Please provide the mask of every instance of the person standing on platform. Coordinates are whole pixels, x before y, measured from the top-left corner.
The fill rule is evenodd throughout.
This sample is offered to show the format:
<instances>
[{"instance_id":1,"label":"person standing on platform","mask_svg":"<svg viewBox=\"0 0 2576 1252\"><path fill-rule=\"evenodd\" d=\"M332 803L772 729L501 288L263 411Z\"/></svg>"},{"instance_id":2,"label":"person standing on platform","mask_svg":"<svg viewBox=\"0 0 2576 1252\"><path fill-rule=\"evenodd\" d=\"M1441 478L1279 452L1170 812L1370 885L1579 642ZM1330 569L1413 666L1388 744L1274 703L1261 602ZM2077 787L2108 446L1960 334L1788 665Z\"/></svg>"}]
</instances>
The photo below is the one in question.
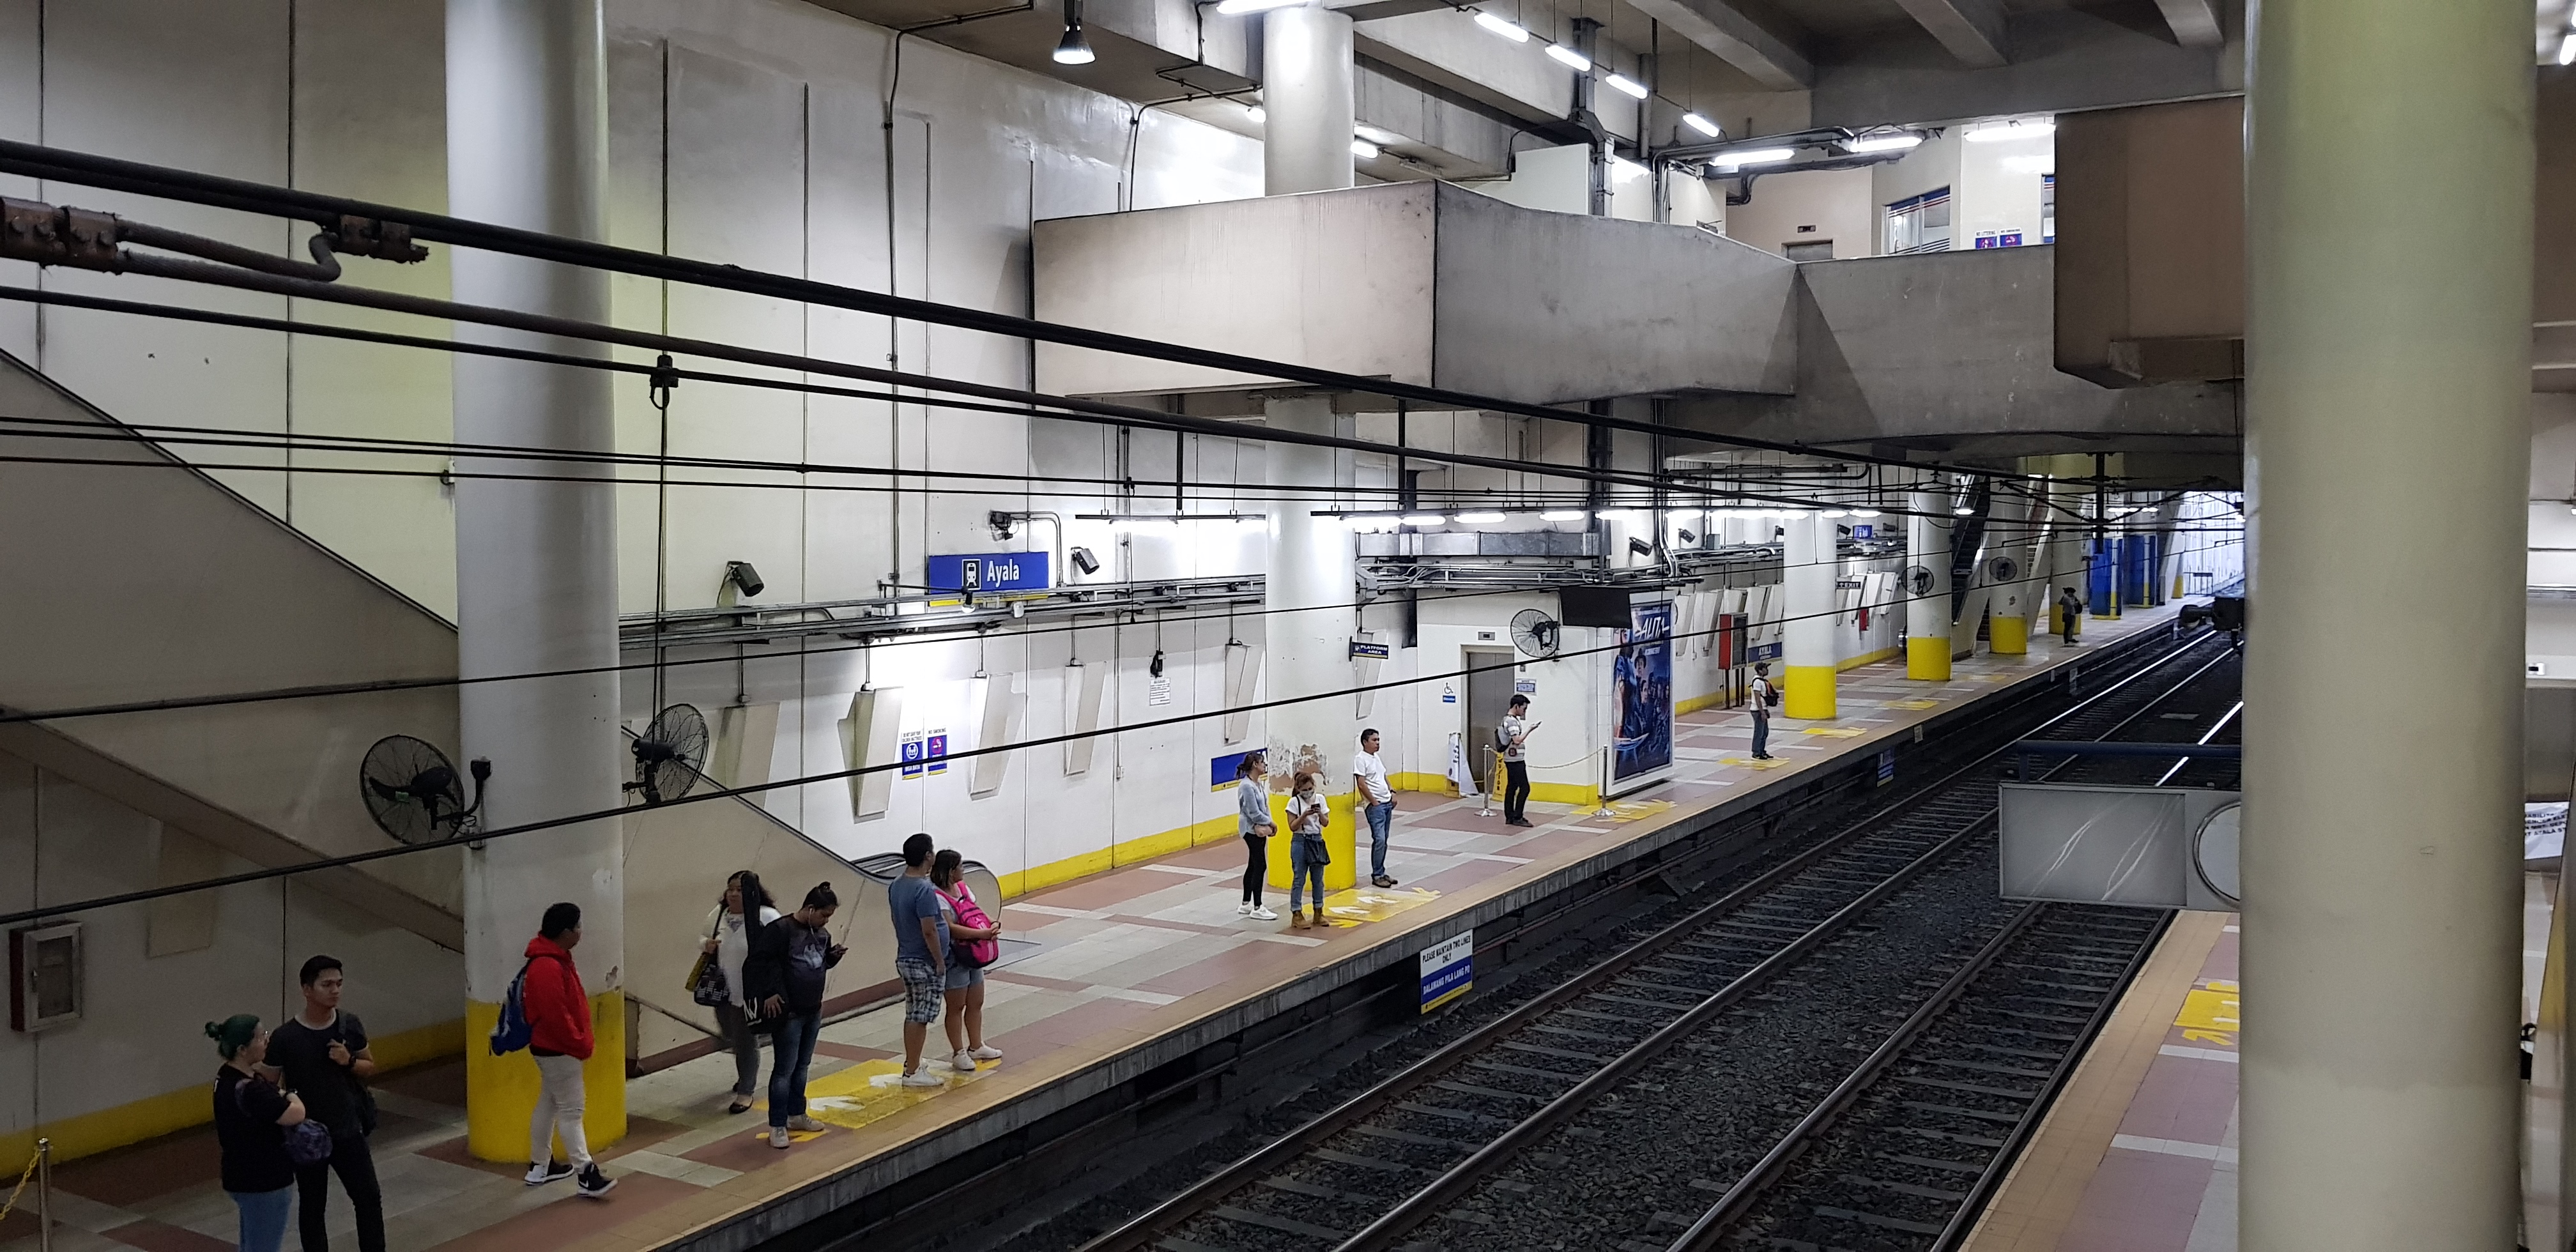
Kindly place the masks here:
<instances>
[{"instance_id":1,"label":"person standing on platform","mask_svg":"<svg viewBox=\"0 0 2576 1252\"><path fill-rule=\"evenodd\" d=\"M2064 645L2072 647L2076 644L2079 624L2087 608L2085 601L2077 593L2073 586L2063 587L2058 603L2060 623Z\"/></svg>"},{"instance_id":2,"label":"person standing on platform","mask_svg":"<svg viewBox=\"0 0 2576 1252\"><path fill-rule=\"evenodd\" d=\"M522 979L522 1006L530 1026L529 1049L541 1079L531 1121L531 1167L524 1179L530 1187L575 1176L578 1194L588 1198L602 1197L616 1184L597 1167L586 1144L584 1066L596 1044L588 997L570 952L581 940L581 909L572 901L550 904L541 918L540 933L527 944ZM559 1137L566 1159L553 1159L552 1143Z\"/></svg>"},{"instance_id":3,"label":"person standing on platform","mask_svg":"<svg viewBox=\"0 0 2576 1252\"><path fill-rule=\"evenodd\" d=\"M1780 702L1779 690L1768 677L1769 668L1767 661L1755 664L1755 672L1751 683L1749 703L1752 721L1752 760L1763 761L1775 759L1766 751L1772 708Z\"/></svg>"},{"instance_id":4,"label":"person standing on platform","mask_svg":"<svg viewBox=\"0 0 2576 1252\"><path fill-rule=\"evenodd\" d=\"M952 939L944 988L945 1031L952 1050L951 1067L961 1072L975 1073L981 1061L1001 1059L1002 1051L984 1044L982 1012L986 993L985 968L999 948L988 949L980 960L976 945L999 939L1001 927L985 912L964 878L962 853L945 848L934 855L930 877ZM963 920L970 913L984 921L980 926Z\"/></svg>"},{"instance_id":5,"label":"person standing on platform","mask_svg":"<svg viewBox=\"0 0 2576 1252\"><path fill-rule=\"evenodd\" d=\"M709 933L702 947L720 971L727 999L713 1008L720 1032L736 1056L736 1079L728 1112L736 1115L749 1109L758 1090L761 1040L751 1025L754 1003L746 993L743 974L753 934L780 917L754 870L733 873L706 923Z\"/></svg>"},{"instance_id":6,"label":"person standing on platform","mask_svg":"<svg viewBox=\"0 0 2576 1252\"><path fill-rule=\"evenodd\" d=\"M889 907L896 940L895 968L907 991L903 1032L905 1056L901 1085L917 1088L945 1085L920 1065L930 1024L942 1017L951 937L930 877L935 841L925 832L907 837L902 849L906 870L888 886Z\"/></svg>"},{"instance_id":7,"label":"person standing on platform","mask_svg":"<svg viewBox=\"0 0 2576 1252\"><path fill-rule=\"evenodd\" d=\"M337 1173L354 1209L357 1242L361 1252L385 1252L382 1198L367 1139L374 1129L373 1102L364 1084L377 1070L365 1028L356 1016L339 1010L346 979L341 961L318 954L305 961L299 974L303 1005L300 1013L273 1031L266 1051L268 1065L283 1074L285 1088L304 1098L307 1116L328 1131L333 1142L329 1159L298 1169L300 1242L304 1252L328 1252L327 1213L330 1176Z\"/></svg>"},{"instance_id":8,"label":"person standing on platform","mask_svg":"<svg viewBox=\"0 0 2576 1252\"><path fill-rule=\"evenodd\" d=\"M1371 883L1382 888L1396 886L1398 882L1387 874L1386 863L1392 817L1396 804L1386 768L1379 756L1380 734L1373 728L1364 730L1360 737L1360 751L1355 755L1353 767L1355 797L1360 804L1371 834Z\"/></svg>"},{"instance_id":9,"label":"person standing on platform","mask_svg":"<svg viewBox=\"0 0 2576 1252\"><path fill-rule=\"evenodd\" d=\"M1242 886L1242 900L1238 910L1240 915L1263 921L1277 920L1277 915L1262 904L1263 886L1267 871L1267 838L1276 831L1270 815L1264 755L1255 751L1246 755L1238 768L1239 833L1247 848L1248 862Z\"/></svg>"},{"instance_id":10,"label":"person standing on platform","mask_svg":"<svg viewBox=\"0 0 2576 1252\"><path fill-rule=\"evenodd\" d=\"M1305 929L1309 924L1307 914L1300 908L1301 892L1311 880L1313 925L1323 926L1324 872L1330 856L1322 834L1329 819L1329 804L1319 792L1318 776L1310 772L1298 773L1287 809L1292 838L1290 847L1292 926Z\"/></svg>"},{"instance_id":11,"label":"person standing on platform","mask_svg":"<svg viewBox=\"0 0 2576 1252\"><path fill-rule=\"evenodd\" d=\"M280 1252L295 1193L298 1171L285 1145L284 1129L301 1124L308 1116L301 1099L278 1088L261 1070L269 1038L256 1016L244 1014L204 1026L225 1062L216 1075L211 1107L220 1151L220 1184L238 1210L237 1247L244 1252Z\"/></svg>"},{"instance_id":12,"label":"person standing on platform","mask_svg":"<svg viewBox=\"0 0 2576 1252\"><path fill-rule=\"evenodd\" d=\"M1526 739L1541 724L1524 720L1531 703L1524 693L1511 696L1506 715L1496 730L1501 759L1505 772L1504 808L1506 825L1525 827L1534 825L1526 818L1525 811L1531 788L1525 757Z\"/></svg>"},{"instance_id":13,"label":"person standing on platform","mask_svg":"<svg viewBox=\"0 0 2576 1252\"><path fill-rule=\"evenodd\" d=\"M822 1132L824 1125L807 1114L805 1090L821 1022L828 970L838 965L847 949L832 943L827 929L839 903L828 880L811 887L798 910L754 931L743 973L747 991L755 999L772 1036L773 1063L769 1089L769 1143L774 1149L789 1147L789 1131ZM916 1033L907 1015L907 1036Z\"/></svg>"}]
</instances>

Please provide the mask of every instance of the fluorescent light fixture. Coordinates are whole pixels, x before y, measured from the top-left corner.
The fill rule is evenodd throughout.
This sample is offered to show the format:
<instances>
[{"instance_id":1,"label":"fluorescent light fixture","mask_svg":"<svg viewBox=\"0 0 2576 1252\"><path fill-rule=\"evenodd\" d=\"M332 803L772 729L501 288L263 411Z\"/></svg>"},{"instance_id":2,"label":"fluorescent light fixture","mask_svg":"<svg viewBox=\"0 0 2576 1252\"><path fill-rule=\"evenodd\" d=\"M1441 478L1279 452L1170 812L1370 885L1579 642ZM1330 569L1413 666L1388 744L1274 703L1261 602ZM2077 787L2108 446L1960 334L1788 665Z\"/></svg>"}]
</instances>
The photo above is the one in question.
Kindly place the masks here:
<instances>
[{"instance_id":1,"label":"fluorescent light fixture","mask_svg":"<svg viewBox=\"0 0 2576 1252\"><path fill-rule=\"evenodd\" d=\"M1614 72L1606 75L1603 81L1612 88L1635 99L1643 100L1650 94L1649 89L1644 85L1621 74Z\"/></svg>"},{"instance_id":2,"label":"fluorescent light fixture","mask_svg":"<svg viewBox=\"0 0 2576 1252\"><path fill-rule=\"evenodd\" d=\"M1610 162L1614 176L1622 178L1644 177L1648 172L1645 166L1615 155L1610 156Z\"/></svg>"},{"instance_id":3,"label":"fluorescent light fixture","mask_svg":"<svg viewBox=\"0 0 2576 1252\"><path fill-rule=\"evenodd\" d=\"M1701 510L1689 508L1667 510L1668 519L1678 523L1696 520L1701 516Z\"/></svg>"},{"instance_id":4,"label":"fluorescent light fixture","mask_svg":"<svg viewBox=\"0 0 2576 1252\"><path fill-rule=\"evenodd\" d=\"M1443 525L1447 520L1442 514L1406 514L1400 519L1402 524L1417 527L1427 527Z\"/></svg>"},{"instance_id":5,"label":"fluorescent light fixture","mask_svg":"<svg viewBox=\"0 0 2576 1252\"><path fill-rule=\"evenodd\" d=\"M1547 55L1562 64L1579 72L1588 72L1592 66L1592 61L1584 54L1559 43L1550 43L1545 50Z\"/></svg>"},{"instance_id":6,"label":"fluorescent light fixture","mask_svg":"<svg viewBox=\"0 0 2576 1252\"><path fill-rule=\"evenodd\" d=\"M1350 151L1355 158L1362 160L1373 160L1379 157L1382 151L1378 146L1363 139L1354 138L1350 144Z\"/></svg>"},{"instance_id":7,"label":"fluorescent light fixture","mask_svg":"<svg viewBox=\"0 0 2576 1252\"><path fill-rule=\"evenodd\" d=\"M2033 120L2029 121L2011 121L1984 124L1970 129L1963 135L1967 142L2000 142L2049 137L2056 128L2053 121Z\"/></svg>"},{"instance_id":8,"label":"fluorescent light fixture","mask_svg":"<svg viewBox=\"0 0 2576 1252\"><path fill-rule=\"evenodd\" d=\"M1516 23L1490 12L1478 11L1475 16L1476 24L1491 32L1516 43L1526 42L1529 37L1527 30Z\"/></svg>"},{"instance_id":9,"label":"fluorescent light fixture","mask_svg":"<svg viewBox=\"0 0 2576 1252\"><path fill-rule=\"evenodd\" d=\"M1217 13L1232 15L1260 12L1304 2L1301 0L1222 0L1217 6Z\"/></svg>"},{"instance_id":10,"label":"fluorescent light fixture","mask_svg":"<svg viewBox=\"0 0 2576 1252\"><path fill-rule=\"evenodd\" d=\"M1575 510L1547 510L1538 514L1541 520L1549 522L1585 521L1586 513L1582 510ZM2576 508L2571 508L2571 513L2576 513Z\"/></svg>"},{"instance_id":11,"label":"fluorescent light fixture","mask_svg":"<svg viewBox=\"0 0 2576 1252\"><path fill-rule=\"evenodd\" d=\"M1851 517L1865 519L1875 518L1881 515L1879 510L1870 508L1850 509Z\"/></svg>"},{"instance_id":12,"label":"fluorescent light fixture","mask_svg":"<svg viewBox=\"0 0 2576 1252\"><path fill-rule=\"evenodd\" d=\"M2557 53L2557 64L2564 66L2576 62L2576 31L2572 31L2563 38Z\"/></svg>"},{"instance_id":13,"label":"fluorescent light fixture","mask_svg":"<svg viewBox=\"0 0 2576 1252\"><path fill-rule=\"evenodd\" d=\"M1723 132L1718 125L1696 112L1689 112L1682 117L1683 122L1706 137L1714 138L1722 136Z\"/></svg>"},{"instance_id":14,"label":"fluorescent light fixture","mask_svg":"<svg viewBox=\"0 0 2576 1252\"><path fill-rule=\"evenodd\" d=\"M1847 511L1836 509L1823 510L1822 516L1828 520L1839 520L1848 516Z\"/></svg>"},{"instance_id":15,"label":"fluorescent light fixture","mask_svg":"<svg viewBox=\"0 0 2576 1252\"><path fill-rule=\"evenodd\" d=\"M1965 506L1955 506L1952 510L1953 514L1957 516L1968 516L1973 515L1974 511L1972 508Z\"/></svg>"},{"instance_id":16,"label":"fluorescent light fixture","mask_svg":"<svg viewBox=\"0 0 2576 1252\"><path fill-rule=\"evenodd\" d=\"M1499 512L1487 511L1457 513L1455 520L1460 524L1479 525L1502 523L1505 519L1505 515Z\"/></svg>"},{"instance_id":17,"label":"fluorescent light fixture","mask_svg":"<svg viewBox=\"0 0 2576 1252\"><path fill-rule=\"evenodd\" d=\"M1379 127L1365 124L1355 126L1355 133L1360 138L1379 145L1387 145L1404 142L1406 137Z\"/></svg>"},{"instance_id":18,"label":"fluorescent light fixture","mask_svg":"<svg viewBox=\"0 0 2576 1252\"><path fill-rule=\"evenodd\" d=\"M1633 510L1619 509L1608 509L1595 512L1594 517L1606 521L1629 522L1635 520L1635 514Z\"/></svg>"},{"instance_id":19,"label":"fluorescent light fixture","mask_svg":"<svg viewBox=\"0 0 2576 1252\"><path fill-rule=\"evenodd\" d=\"M1795 148L1767 148L1763 149L1740 150L1715 156L1712 161L1718 168L1730 170L1748 165L1757 165L1784 162L1795 158Z\"/></svg>"},{"instance_id":20,"label":"fluorescent light fixture","mask_svg":"<svg viewBox=\"0 0 2576 1252\"><path fill-rule=\"evenodd\" d=\"M1918 146L1924 141L1922 136L1911 131L1860 136L1846 141L1841 145L1849 152L1858 153L1904 150Z\"/></svg>"}]
</instances>

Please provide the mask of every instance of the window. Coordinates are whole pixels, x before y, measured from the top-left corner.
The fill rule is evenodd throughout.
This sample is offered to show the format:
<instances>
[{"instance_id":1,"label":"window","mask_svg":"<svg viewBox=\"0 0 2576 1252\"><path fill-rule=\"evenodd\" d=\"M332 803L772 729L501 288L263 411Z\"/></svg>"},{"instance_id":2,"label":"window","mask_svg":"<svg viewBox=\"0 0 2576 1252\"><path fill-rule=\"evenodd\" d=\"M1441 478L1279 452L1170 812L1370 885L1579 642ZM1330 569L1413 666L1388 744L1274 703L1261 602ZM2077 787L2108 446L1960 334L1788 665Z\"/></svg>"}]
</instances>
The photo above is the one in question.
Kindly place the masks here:
<instances>
[{"instance_id":1,"label":"window","mask_svg":"<svg viewBox=\"0 0 2576 1252\"><path fill-rule=\"evenodd\" d=\"M1950 188L1944 187L1887 205L1886 213L1886 254L1895 255L1946 250L1950 249L1951 221Z\"/></svg>"},{"instance_id":2,"label":"window","mask_svg":"<svg viewBox=\"0 0 2576 1252\"><path fill-rule=\"evenodd\" d=\"M2041 201L2041 234L2043 243L2053 243L2055 234L2056 189L2054 174L2042 174Z\"/></svg>"}]
</instances>

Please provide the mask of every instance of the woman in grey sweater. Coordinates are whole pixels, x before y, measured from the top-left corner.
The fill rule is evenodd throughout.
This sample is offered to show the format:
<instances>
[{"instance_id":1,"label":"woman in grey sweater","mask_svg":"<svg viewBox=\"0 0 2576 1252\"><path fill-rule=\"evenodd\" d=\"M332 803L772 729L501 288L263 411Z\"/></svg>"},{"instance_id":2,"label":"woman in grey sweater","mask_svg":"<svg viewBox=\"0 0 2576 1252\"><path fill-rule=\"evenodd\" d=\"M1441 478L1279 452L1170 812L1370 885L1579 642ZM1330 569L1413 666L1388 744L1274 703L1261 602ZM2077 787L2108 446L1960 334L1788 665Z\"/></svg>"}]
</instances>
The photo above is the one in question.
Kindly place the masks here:
<instances>
[{"instance_id":1,"label":"woman in grey sweater","mask_svg":"<svg viewBox=\"0 0 2576 1252\"><path fill-rule=\"evenodd\" d=\"M1267 871L1266 841L1274 831L1265 779L1266 767L1262 753L1248 753L1238 768L1239 831L1248 851L1248 863L1243 882L1243 898L1238 913L1262 921L1277 920L1277 914L1263 906L1262 893Z\"/></svg>"}]
</instances>

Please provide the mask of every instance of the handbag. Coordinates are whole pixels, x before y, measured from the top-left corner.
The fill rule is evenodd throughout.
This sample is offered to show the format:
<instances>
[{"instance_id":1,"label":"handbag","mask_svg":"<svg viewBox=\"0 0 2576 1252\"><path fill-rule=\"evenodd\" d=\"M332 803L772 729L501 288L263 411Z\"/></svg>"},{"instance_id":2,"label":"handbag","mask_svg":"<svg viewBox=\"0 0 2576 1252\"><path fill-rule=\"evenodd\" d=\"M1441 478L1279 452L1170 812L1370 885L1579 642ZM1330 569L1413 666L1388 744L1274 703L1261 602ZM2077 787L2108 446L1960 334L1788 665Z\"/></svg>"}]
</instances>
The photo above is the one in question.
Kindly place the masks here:
<instances>
[{"instance_id":1,"label":"handbag","mask_svg":"<svg viewBox=\"0 0 2576 1252\"><path fill-rule=\"evenodd\" d=\"M992 927L993 923L967 891L961 881L957 895L933 887L954 910L958 924L979 929ZM955 959L965 968L981 968L989 965L998 958L998 939L986 939L952 942Z\"/></svg>"},{"instance_id":2,"label":"handbag","mask_svg":"<svg viewBox=\"0 0 2576 1252\"><path fill-rule=\"evenodd\" d=\"M333 1146L330 1133L316 1121L308 1119L290 1127L280 1127L282 1145L291 1163L299 1170L326 1162L331 1157ZM234 1085L234 1095L237 1108L247 1117L252 1117L243 1099L242 1088L251 1080L246 1079Z\"/></svg>"},{"instance_id":3,"label":"handbag","mask_svg":"<svg viewBox=\"0 0 2576 1252\"><path fill-rule=\"evenodd\" d=\"M693 1002L704 1007L716 1007L732 1003L732 996L716 953L701 951L691 970L687 983ZM708 938L716 938L721 932L724 914L719 910L718 918Z\"/></svg>"}]
</instances>

